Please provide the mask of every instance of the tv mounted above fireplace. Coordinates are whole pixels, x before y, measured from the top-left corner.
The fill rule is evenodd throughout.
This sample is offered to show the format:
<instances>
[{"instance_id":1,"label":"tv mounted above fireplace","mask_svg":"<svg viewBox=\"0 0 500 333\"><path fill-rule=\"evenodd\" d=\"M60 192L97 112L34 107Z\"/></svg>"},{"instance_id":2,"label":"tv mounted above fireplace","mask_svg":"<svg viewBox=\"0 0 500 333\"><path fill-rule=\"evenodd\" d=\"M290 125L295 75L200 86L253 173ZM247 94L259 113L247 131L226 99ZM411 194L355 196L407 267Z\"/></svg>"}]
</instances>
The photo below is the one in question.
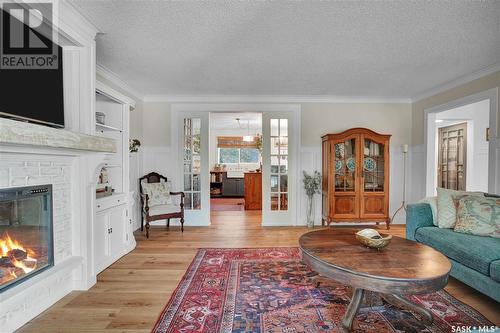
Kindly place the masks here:
<instances>
[{"instance_id":1,"label":"tv mounted above fireplace","mask_svg":"<svg viewBox=\"0 0 500 333\"><path fill-rule=\"evenodd\" d=\"M63 62L63 56L62 47L58 45L51 39L39 33L14 17L6 10L0 9L0 21L3 25L0 29L3 39L3 46L0 65L0 117L42 124L54 127L64 127ZM37 38L47 46L48 54L33 55L33 50L26 46L26 40L23 47L9 49L11 53L5 51L7 42L5 40L8 31L5 26L14 31L14 29L24 30L30 33L29 38ZM36 62L39 60L50 61L51 65L46 67Z\"/></svg>"}]
</instances>

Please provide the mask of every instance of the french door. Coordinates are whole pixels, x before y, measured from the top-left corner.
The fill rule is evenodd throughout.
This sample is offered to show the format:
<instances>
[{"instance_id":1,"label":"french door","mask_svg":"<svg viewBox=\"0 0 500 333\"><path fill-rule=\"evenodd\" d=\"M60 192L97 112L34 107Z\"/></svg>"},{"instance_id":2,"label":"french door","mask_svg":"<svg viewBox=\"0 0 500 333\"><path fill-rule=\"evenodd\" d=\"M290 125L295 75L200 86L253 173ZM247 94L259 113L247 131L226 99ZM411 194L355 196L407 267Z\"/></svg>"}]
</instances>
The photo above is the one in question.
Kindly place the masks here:
<instances>
[{"instance_id":1,"label":"french door","mask_svg":"<svg viewBox=\"0 0 500 333\"><path fill-rule=\"evenodd\" d=\"M297 203L298 179L297 175L298 137L296 130L297 115L291 111L262 111L262 128L263 140L262 161L263 165L262 178L262 225L295 225L297 221ZM205 111L194 112L188 111L180 111L177 117L177 135L179 150L178 154L180 171L179 176L185 196L185 215L186 225L210 225L210 190L209 139L209 112ZM226 111L240 111L235 108ZM255 111L259 111L257 107Z\"/></svg>"},{"instance_id":2,"label":"french door","mask_svg":"<svg viewBox=\"0 0 500 333\"><path fill-rule=\"evenodd\" d=\"M210 225L209 186L209 116L208 112L182 112L178 118L179 150L178 155L180 159L180 173L181 187L185 194L184 206L187 225Z\"/></svg>"},{"instance_id":3,"label":"french door","mask_svg":"<svg viewBox=\"0 0 500 333\"><path fill-rule=\"evenodd\" d=\"M296 197L298 187L297 166L297 153L296 149L298 137L295 131L295 120L293 112L279 111L264 111L262 116L263 144L263 153L262 194L263 196L262 225L295 225L297 216Z\"/></svg>"}]
</instances>

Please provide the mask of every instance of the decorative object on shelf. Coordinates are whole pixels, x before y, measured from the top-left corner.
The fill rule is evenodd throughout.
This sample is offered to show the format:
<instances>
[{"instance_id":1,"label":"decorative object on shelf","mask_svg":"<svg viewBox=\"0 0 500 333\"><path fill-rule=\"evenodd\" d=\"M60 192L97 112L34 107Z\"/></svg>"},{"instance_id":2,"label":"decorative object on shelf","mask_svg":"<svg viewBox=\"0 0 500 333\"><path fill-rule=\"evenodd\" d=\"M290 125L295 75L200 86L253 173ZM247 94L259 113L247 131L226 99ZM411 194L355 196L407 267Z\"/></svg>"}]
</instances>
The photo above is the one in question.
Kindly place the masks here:
<instances>
[{"instance_id":1,"label":"decorative object on shelf","mask_svg":"<svg viewBox=\"0 0 500 333\"><path fill-rule=\"evenodd\" d=\"M337 144L339 145L335 145L335 154L337 158L343 158L345 154L345 148L343 144Z\"/></svg>"},{"instance_id":2,"label":"decorative object on shelf","mask_svg":"<svg viewBox=\"0 0 500 333\"><path fill-rule=\"evenodd\" d=\"M109 196L113 194L114 190L110 184L109 183L109 177L107 168L103 167L100 172L98 182L96 186L96 198L100 198Z\"/></svg>"},{"instance_id":3,"label":"decorative object on shelf","mask_svg":"<svg viewBox=\"0 0 500 333\"><path fill-rule=\"evenodd\" d=\"M407 209L405 200L406 194L406 165L407 155L409 147L407 143L402 146L403 156L403 164L404 162L403 171L403 176L402 191L403 199L401 205L395 212L392 217L391 221L394 221L395 216L396 216L403 208L406 213Z\"/></svg>"},{"instance_id":4,"label":"decorative object on shelf","mask_svg":"<svg viewBox=\"0 0 500 333\"><path fill-rule=\"evenodd\" d=\"M96 123L103 125L105 125L105 121L106 115L102 112L96 112L95 115L96 119Z\"/></svg>"},{"instance_id":5,"label":"decorative object on shelf","mask_svg":"<svg viewBox=\"0 0 500 333\"><path fill-rule=\"evenodd\" d=\"M365 229L358 231L355 235L357 240L362 244L368 247L377 249L381 249L387 246L390 242L392 238L392 235L388 234L389 235L381 234L376 230L374 229Z\"/></svg>"},{"instance_id":6,"label":"decorative object on shelf","mask_svg":"<svg viewBox=\"0 0 500 333\"><path fill-rule=\"evenodd\" d=\"M343 161L341 160L336 160L335 163L335 173L338 175L340 175L344 173L343 170Z\"/></svg>"},{"instance_id":7,"label":"decorative object on shelf","mask_svg":"<svg viewBox=\"0 0 500 333\"><path fill-rule=\"evenodd\" d=\"M351 171L354 171L356 166L355 158L351 157L347 159L346 164L347 168Z\"/></svg>"},{"instance_id":8,"label":"decorative object on shelf","mask_svg":"<svg viewBox=\"0 0 500 333\"><path fill-rule=\"evenodd\" d=\"M129 142L129 151L132 152L138 152L140 145L141 147L141 142L137 139L130 139Z\"/></svg>"},{"instance_id":9,"label":"decorative object on shelf","mask_svg":"<svg viewBox=\"0 0 500 333\"><path fill-rule=\"evenodd\" d=\"M309 175L306 171L303 171L303 182L305 191L308 198L306 215L307 217L307 226L312 229L314 226L315 213L314 208L315 208L314 201L314 195L320 193L321 183L321 175L318 171L314 171L313 175Z\"/></svg>"},{"instance_id":10,"label":"decorative object on shelf","mask_svg":"<svg viewBox=\"0 0 500 333\"><path fill-rule=\"evenodd\" d=\"M109 177L107 168L102 168L100 172L99 179L99 183L104 184L104 183L108 183L109 179Z\"/></svg>"},{"instance_id":11,"label":"decorative object on shelf","mask_svg":"<svg viewBox=\"0 0 500 333\"><path fill-rule=\"evenodd\" d=\"M365 157L364 160L364 170L367 171L371 172L375 171L376 167L376 163L374 159L370 157Z\"/></svg>"}]
</instances>

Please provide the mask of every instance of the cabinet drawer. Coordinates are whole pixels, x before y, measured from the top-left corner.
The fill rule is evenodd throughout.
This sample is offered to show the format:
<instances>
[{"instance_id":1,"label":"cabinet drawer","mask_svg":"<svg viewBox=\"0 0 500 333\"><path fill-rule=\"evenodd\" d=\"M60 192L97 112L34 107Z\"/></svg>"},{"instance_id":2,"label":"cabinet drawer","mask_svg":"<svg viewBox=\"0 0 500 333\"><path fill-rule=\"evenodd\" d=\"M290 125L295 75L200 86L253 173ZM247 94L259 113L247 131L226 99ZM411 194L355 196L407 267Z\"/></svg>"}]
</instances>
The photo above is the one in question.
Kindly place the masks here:
<instances>
[{"instance_id":1,"label":"cabinet drawer","mask_svg":"<svg viewBox=\"0 0 500 333\"><path fill-rule=\"evenodd\" d=\"M100 211L113 207L124 204L127 202L125 194L116 194L110 196L97 199L96 200L96 212Z\"/></svg>"}]
</instances>

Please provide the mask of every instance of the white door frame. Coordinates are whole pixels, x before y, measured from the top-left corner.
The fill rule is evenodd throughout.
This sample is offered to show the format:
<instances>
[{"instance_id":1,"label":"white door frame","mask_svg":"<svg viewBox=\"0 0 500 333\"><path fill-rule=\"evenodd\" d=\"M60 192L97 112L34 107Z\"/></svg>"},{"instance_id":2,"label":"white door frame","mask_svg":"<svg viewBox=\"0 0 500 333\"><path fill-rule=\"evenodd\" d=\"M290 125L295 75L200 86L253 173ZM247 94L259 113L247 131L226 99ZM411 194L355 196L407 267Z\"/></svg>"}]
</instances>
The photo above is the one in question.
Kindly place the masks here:
<instances>
[{"instance_id":1,"label":"white door frame","mask_svg":"<svg viewBox=\"0 0 500 333\"><path fill-rule=\"evenodd\" d=\"M500 166L500 162L498 161L497 150L500 150L500 141L497 132L498 106L498 88L494 88L470 95L439 105L430 108L424 109L424 146L426 166L426 196L435 196L435 180L436 176L434 171L436 162L434 156L428 157L429 146L434 140L430 136L436 134L428 132L429 123L434 122L436 118L436 114L451 109L456 108L488 99L490 103L489 117L490 135L488 157L489 161L488 166L488 192L493 193L500 193L500 172L498 169Z\"/></svg>"},{"instance_id":2,"label":"white door frame","mask_svg":"<svg viewBox=\"0 0 500 333\"><path fill-rule=\"evenodd\" d=\"M296 136L295 144L290 149L296 160L295 177L298 183L301 178L300 152L301 142L301 104L276 104L254 103L213 103L176 103L171 105L171 145L174 156L172 156L174 167L174 175L180 175L180 155L175 147L179 147L179 120L183 113L196 112L282 112L292 112L294 117L292 133ZM300 186L297 185L293 194L294 198L295 207L290 207L296 212L290 215L294 218L288 225L297 225L297 220L300 215ZM208 225L211 223L208 221L196 225ZM182 180L180 178L177 183L182 184Z\"/></svg>"}]
</instances>

